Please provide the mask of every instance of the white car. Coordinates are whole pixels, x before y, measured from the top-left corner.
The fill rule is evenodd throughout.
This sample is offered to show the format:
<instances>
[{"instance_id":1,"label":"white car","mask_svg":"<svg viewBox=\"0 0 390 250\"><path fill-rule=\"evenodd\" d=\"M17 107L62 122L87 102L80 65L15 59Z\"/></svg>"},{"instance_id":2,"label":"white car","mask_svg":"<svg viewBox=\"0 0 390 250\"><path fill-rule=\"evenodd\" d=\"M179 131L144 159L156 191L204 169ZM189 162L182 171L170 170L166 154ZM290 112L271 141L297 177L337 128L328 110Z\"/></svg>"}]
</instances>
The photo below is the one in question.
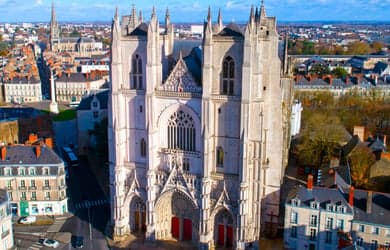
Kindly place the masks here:
<instances>
[{"instance_id":1,"label":"white car","mask_svg":"<svg viewBox=\"0 0 390 250\"><path fill-rule=\"evenodd\" d=\"M36 216L25 216L27 217L22 217L19 221L19 223L24 224L31 224L36 222Z\"/></svg>"},{"instance_id":2,"label":"white car","mask_svg":"<svg viewBox=\"0 0 390 250\"><path fill-rule=\"evenodd\" d=\"M44 238L46 239L40 239L39 242L43 245L48 247L55 248L59 247L59 242L55 240Z\"/></svg>"}]
</instances>

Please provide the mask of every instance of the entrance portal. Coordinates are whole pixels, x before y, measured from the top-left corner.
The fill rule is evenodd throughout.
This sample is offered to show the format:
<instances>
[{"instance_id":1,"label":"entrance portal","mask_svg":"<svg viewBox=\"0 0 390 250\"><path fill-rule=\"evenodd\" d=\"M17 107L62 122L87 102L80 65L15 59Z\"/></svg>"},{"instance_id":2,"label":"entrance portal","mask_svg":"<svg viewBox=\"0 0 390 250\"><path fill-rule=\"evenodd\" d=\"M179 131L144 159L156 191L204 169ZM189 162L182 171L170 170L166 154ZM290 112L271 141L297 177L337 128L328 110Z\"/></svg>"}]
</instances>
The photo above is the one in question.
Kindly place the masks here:
<instances>
[{"instance_id":1,"label":"entrance portal","mask_svg":"<svg viewBox=\"0 0 390 250\"><path fill-rule=\"evenodd\" d=\"M145 232L146 230L146 216L145 205L143 201L138 197L134 197L131 202L130 205L130 225L131 231L136 232Z\"/></svg>"},{"instance_id":2,"label":"entrance portal","mask_svg":"<svg viewBox=\"0 0 390 250\"><path fill-rule=\"evenodd\" d=\"M217 244L216 245L220 247L232 247L233 245L233 236L234 238L233 231L233 219L230 213L225 209L224 209L217 213L215 217L215 227L214 227L216 231L214 234L215 234L215 240Z\"/></svg>"}]
</instances>

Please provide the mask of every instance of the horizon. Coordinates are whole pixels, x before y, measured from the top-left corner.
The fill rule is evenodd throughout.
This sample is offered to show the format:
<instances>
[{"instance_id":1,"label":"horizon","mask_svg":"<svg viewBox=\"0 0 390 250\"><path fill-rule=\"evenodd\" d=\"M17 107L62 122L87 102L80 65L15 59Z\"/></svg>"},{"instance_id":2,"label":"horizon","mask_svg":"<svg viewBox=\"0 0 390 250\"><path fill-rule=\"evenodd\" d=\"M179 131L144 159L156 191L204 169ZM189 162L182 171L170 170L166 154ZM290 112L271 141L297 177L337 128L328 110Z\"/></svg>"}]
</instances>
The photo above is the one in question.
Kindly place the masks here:
<instances>
[{"instance_id":1,"label":"horizon","mask_svg":"<svg viewBox=\"0 0 390 250\"><path fill-rule=\"evenodd\" d=\"M134 1L112 0L107 1L103 0L59 0L54 1L58 23L111 22L117 5L120 16L129 15L133 4L137 7L137 11L142 10L144 20L150 20L152 6L156 6L157 17L161 23L164 19L166 8L169 7L172 23L202 23L206 19L208 6L210 6L213 22L217 19L219 9L221 9L224 23L235 22L245 24L248 20L251 6L260 7L260 1L248 0L229 0L222 3L216 3L212 0L195 0L185 3L178 0L167 0L162 4L155 0L147 2L138 0ZM341 3L336 0L314 0L303 5L303 0L267 0L265 4L267 15L276 17L278 21L283 23L298 22L338 22L342 23L355 22L390 22L390 18L387 14L390 10L390 0L379 1L375 0L366 1L360 0L345 0ZM26 5L23 0L0 0L0 23L24 23L28 22L41 23L49 23L51 15L51 0L33 0L32 4Z\"/></svg>"}]
</instances>

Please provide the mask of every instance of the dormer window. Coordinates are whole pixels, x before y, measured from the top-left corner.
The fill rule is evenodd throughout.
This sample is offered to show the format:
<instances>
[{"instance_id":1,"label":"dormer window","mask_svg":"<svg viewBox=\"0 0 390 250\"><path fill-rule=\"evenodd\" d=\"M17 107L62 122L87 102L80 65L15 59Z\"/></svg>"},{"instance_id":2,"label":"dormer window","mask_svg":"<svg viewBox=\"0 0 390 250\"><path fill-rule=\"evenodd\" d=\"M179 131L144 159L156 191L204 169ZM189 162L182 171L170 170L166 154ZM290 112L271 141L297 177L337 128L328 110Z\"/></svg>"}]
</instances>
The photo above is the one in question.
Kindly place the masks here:
<instances>
[{"instance_id":1,"label":"dormer window","mask_svg":"<svg viewBox=\"0 0 390 250\"><path fill-rule=\"evenodd\" d=\"M319 203L317 201L313 201L311 202L310 203L310 208L315 209L319 209Z\"/></svg>"},{"instance_id":2,"label":"dormer window","mask_svg":"<svg viewBox=\"0 0 390 250\"><path fill-rule=\"evenodd\" d=\"M92 107L95 108L99 107L98 106L98 102L97 101L93 101L92 103Z\"/></svg>"},{"instance_id":3,"label":"dormer window","mask_svg":"<svg viewBox=\"0 0 390 250\"><path fill-rule=\"evenodd\" d=\"M300 206L300 200L296 198L294 199L292 199L291 202L292 206Z\"/></svg>"},{"instance_id":4,"label":"dormer window","mask_svg":"<svg viewBox=\"0 0 390 250\"><path fill-rule=\"evenodd\" d=\"M29 175L36 175L36 169L34 168L30 168L29 171Z\"/></svg>"},{"instance_id":5,"label":"dormer window","mask_svg":"<svg viewBox=\"0 0 390 250\"><path fill-rule=\"evenodd\" d=\"M334 212L335 208L335 205L330 203L326 205L326 210L330 212Z\"/></svg>"},{"instance_id":6,"label":"dormer window","mask_svg":"<svg viewBox=\"0 0 390 250\"><path fill-rule=\"evenodd\" d=\"M19 168L19 175L22 176L26 175L26 173L25 168Z\"/></svg>"},{"instance_id":7,"label":"dormer window","mask_svg":"<svg viewBox=\"0 0 390 250\"><path fill-rule=\"evenodd\" d=\"M337 207L337 212L340 213L346 213L346 207L342 205L341 205Z\"/></svg>"}]
</instances>

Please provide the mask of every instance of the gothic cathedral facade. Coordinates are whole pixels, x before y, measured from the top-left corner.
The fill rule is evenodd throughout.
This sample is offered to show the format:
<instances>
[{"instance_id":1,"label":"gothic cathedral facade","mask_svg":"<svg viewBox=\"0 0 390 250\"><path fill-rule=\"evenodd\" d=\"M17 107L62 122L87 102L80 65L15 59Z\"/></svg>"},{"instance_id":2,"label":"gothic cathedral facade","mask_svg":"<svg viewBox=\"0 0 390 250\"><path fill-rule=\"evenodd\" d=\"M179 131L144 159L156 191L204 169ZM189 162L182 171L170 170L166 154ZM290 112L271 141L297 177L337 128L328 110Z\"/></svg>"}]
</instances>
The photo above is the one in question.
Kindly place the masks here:
<instances>
[{"instance_id":1,"label":"gothic cathedral facade","mask_svg":"<svg viewBox=\"0 0 390 250\"><path fill-rule=\"evenodd\" d=\"M256 243L267 228L276 229L278 225L280 190L288 148L288 113L291 87L289 81L283 78L281 62L278 55L278 37L275 18L266 16L264 4L259 8L251 8L246 28L242 30L235 24L223 25L220 12L216 23L212 22L210 9L204 25L203 41L189 50L191 43L174 39L174 32L168 11L165 18L165 26L160 27L154 8L149 22L143 22L141 12L137 13L134 7L130 15L123 16L120 21L117 10L114 18L112 29L110 106L109 111L109 150L111 206L113 231L114 237L120 237L134 231L144 231L147 239L154 240L175 238L190 241L201 249L212 249L218 246L229 246L235 249L244 249L247 244Z\"/></svg>"}]
</instances>

